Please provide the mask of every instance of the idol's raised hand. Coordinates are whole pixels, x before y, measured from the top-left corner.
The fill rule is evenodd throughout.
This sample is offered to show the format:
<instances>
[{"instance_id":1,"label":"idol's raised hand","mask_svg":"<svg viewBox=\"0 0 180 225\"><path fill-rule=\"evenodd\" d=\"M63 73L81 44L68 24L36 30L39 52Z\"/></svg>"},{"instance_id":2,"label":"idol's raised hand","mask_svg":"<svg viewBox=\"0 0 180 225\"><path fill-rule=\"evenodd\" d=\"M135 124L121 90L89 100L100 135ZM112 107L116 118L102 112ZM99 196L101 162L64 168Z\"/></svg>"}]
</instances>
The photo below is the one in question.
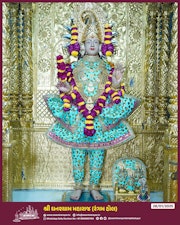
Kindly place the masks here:
<instances>
[{"instance_id":1,"label":"idol's raised hand","mask_svg":"<svg viewBox=\"0 0 180 225\"><path fill-rule=\"evenodd\" d=\"M70 92L71 88L70 84L66 81L64 82L59 81L57 85L56 86L59 90L65 93L66 93Z\"/></svg>"},{"instance_id":2,"label":"idol's raised hand","mask_svg":"<svg viewBox=\"0 0 180 225\"><path fill-rule=\"evenodd\" d=\"M124 69L121 64L117 64L116 66L115 64L115 68L112 76L112 85L114 88L118 88L122 79L124 71Z\"/></svg>"}]
</instances>

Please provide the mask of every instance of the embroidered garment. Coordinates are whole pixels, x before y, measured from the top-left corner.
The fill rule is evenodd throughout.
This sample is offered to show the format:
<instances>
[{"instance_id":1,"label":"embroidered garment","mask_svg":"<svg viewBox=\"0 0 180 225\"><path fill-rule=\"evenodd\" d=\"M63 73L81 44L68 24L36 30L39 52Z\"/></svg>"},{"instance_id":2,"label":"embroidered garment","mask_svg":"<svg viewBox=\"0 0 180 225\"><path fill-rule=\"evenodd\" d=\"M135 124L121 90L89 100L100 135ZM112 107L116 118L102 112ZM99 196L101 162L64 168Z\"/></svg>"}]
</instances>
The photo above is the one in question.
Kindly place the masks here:
<instances>
[{"instance_id":1,"label":"embroidered garment","mask_svg":"<svg viewBox=\"0 0 180 225\"><path fill-rule=\"evenodd\" d=\"M63 100L58 95L48 94L44 98L51 113L56 118L56 122L50 127L47 133L48 137L59 144L69 147L87 149L106 149L110 147L124 143L134 138L134 134L130 126L125 120L137 107L140 101L136 98L125 94L121 99L121 103L117 104L113 103L110 97L107 98L105 106L102 110L101 114L94 118L94 126L96 133L92 136L86 136L84 133L84 129L85 119L78 110L76 105L72 104L70 110L65 112L63 109ZM95 61L90 60L88 57L84 57L77 62L71 65L77 85L87 105L87 108L91 109L102 92L103 88L103 84L107 78L111 68L109 64L100 59L94 58Z\"/></svg>"},{"instance_id":2,"label":"embroidered garment","mask_svg":"<svg viewBox=\"0 0 180 225\"><path fill-rule=\"evenodd\" d=\"M85 171L83 170L85 170L84 165L85 167L86 156L88 153L90 160L90 166L89 164L90 170L90 178L89 185L94 186L98 186L99 184L100 179L102 175L103 160L104 160L105 151L100 149L96 150L95 149L90 151L88 151L84 149L78 149L72 148L72 155L73 171L73 175L76 185L80 185L83 183Z\"/></svg>"}]
</instances>

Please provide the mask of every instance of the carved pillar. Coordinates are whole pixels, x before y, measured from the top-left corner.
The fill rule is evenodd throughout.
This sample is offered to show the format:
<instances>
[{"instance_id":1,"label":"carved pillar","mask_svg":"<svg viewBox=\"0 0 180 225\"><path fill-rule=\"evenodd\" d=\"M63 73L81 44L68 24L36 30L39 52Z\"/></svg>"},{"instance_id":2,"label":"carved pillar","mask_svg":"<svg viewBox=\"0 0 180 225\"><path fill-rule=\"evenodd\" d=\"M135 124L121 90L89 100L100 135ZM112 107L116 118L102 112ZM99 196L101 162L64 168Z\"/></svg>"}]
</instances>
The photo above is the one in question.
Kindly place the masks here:
<instances>
[{"instance_id":1,"label":"carved pillar","mask_svg":"<svg viewBox=\"0 0 180 225\"><path fill-rule=\"evenodd\" d=\"M160 3L158 12L157 25L159 28L157 31L157 46L159 47L157 51L159 52L157 59L157 85L158 83L157 89L158 99L157 103L158 113L158 120L159 124L163 125L167 125L167 79L169 67L169 18L168 9L170 5L171 4L164 4Z\"/></svg>"},{"instance_id":2,"label":"carved pillar","mask_svg":"<svg viewBox=\"0 0 180 225\"><path fill-rule=\"evenodd\" d=\"M2 131L3 135L2 142L2 179L3 183L2 188L2 200L5 201L11 201L11 191L12 179L12 175L10 172L11 164L12 166L11 159L12 145L10 131L10 118L11 120L10 113L11 106L10 97L10 89L11 87L9 78L11 73L11 70L9 65L12 59L10 49L11 42L10 37L10 7L9 3L3 3L2 8L3 6L3 46L2 50L3 50L2 54L3 58L3 73L2 84L3 84L2 88L3 88L2 92L3 94L2 99L3 103L2 112L3 119L2 124L3 128Z\"/></svg>"},{"instance_id":3,"label":"carved pillar","mask_svg":"<svg viewBox=\"0 0 180 225\"><path fill-rule=\"evenodd\" d=\"M10 163L11 155L10 157L11 151L11 146L12 148L11 144L3 143L3 147L2 162L2 166L3 170L2 175L3 182L2 191L2 200L3 202L10 201L11 199L11 188L12 182L11 183L12 178L11 180L11 175L9 171Z\"/></svg>"},{"instance_id":4,"label":"carved pillar","mask_svg":"<svg viewBox=\"0 0 180 225\"><path fill-rule=\"evenodd\" d=\"M9 80L10 74L10 70L9 63L11 59L10 54L10 36L9 32L10 28L8 24L9 14L9 4L7 3L5 4L4 2L3 7L3 46L2 50L3 58L3 79L2 77L3 91L2 89L3 94L2 98L3 102L3 142L9 142L9 138L10 118L10 107L11 109L10 97L9 93L10 89L10 84Z\"/></svg>"},{"instance_id":5,"label":"carved pillar","mask_svg":"<svg viewBox=\"0 0 180 225\"><path fill-rule=\"evenodd\" d=\"M146 75L145 82L145 120L148 126L146 127L148 127L152 126L155 122L155 117L154 113L155 105L155 98L156 94L155 89L156 73L156 66L154 62L154 60L156 57L156 35L155 37L156 31L156 19L157 13L156 4L150 3L148 9L147 33L146 48L146 63L145 70L146 68L145 75Z\"/></svg>"},{"instance_id":6,"label":"carved pillar","mask_svg":"<svg viewBox=\"0 0 180 225\"><path fill-rule=\"evenodd\" d=\"M169 67L169 11L170 4L154 3L150 3L148 9L148 20L147 39L147 43L146 50L147 48L146 77L146 81L145 98L146 102L145 107L146 111L145 112L147 124L151 124L167 125L167 86L168 84L167 79Z\"/></svg>"},{"instance_id":7,"label":"carved pillar","mask_svg":"<svg viewBox=\"0 0 180 225\"><path fill-rule=\"evenodd\" d=\"M31 22L32 14L31 3L8 3L3 3L3 154L2 158L3 162L3 201L11 201L11 194L14 186L15 172L18 166L20 168L18 176L22 176L21 182L30 182L28 179L30 174L32 173L30 165L31 157L30 159L31 143L31 133L27 128L31 127L32 121L32 86L33 81L32 76L32 29ZM18 161L14 160L17 155ZM24 168L28 168L26 172ZM27 129L23 131L25 127ZM16 139L16 142L12 141ZM27 179L24 179L25 175Z\"/></svg>"},{"instance_id":8,"label":"carved pillar","mask_svg":"<svg viewBox=\"0 0 180 225\"><path fill-rule=\"evenodd\" d=\"M172 3L172 29L171 33L170 58L170 63L168 78L168 93L169 103L167 108L169 113L168 128L166 131L164 140L165 144L165 152L164 159L165 163L164 184L164 200L168 202L172 201L176 202L178 197L177 191L178 191L177 184L178 186L177 179L177 174L178 152L178 120L177 122L178 114L178 106L177 101L178 89L178 49L178 24L177 26L178 20L177 18L178 14L178 7L177 3Z\"/></svg>"},{"instance_id":9,"label":"carved pillar","mask_svg":"<svg viewBox=\"0 0 180 225\"><path fill-rule=\"evenodd\" d=\"M21 24L20 29L22 33L21 38L21 50L20 55L21 75L21 84L20 88L21 92L21 122L21 126L26 127L31 127L32 125L32 108L33 102L32 98L33 94L33 84L32 63L32 3L21 3L20 6L20 10L19 15Z\"/></svg>"},{"instance_id":10,"label":"carved pillar","mask_svg":"<svg viewBox=\"0 0 180 225\"><path fill-rule=\"evenodd\" d=\"M32 120L32 103L33 105L32 96L33 77L32 74L32 22L31 24L32 16L32 3L9 3L9 13L7 16L8 26L8 30L9 40L7 48L9 49L9 54L8 65L10 69L8 77L9 81L9 99L11 103L10 113L10 117L11 123L13 127L20 127L20 121L22 126L31 126Z\"/></svg>"},{"instance_id":11,"label":"carved pillar","mask_svg":"<svg viewBox=\"0 0 180 225\"><path fill-rule=\"evenodd\" d=\"M10 71L9 82L10 88L10 92L9 90L10 96L11 106L10 113L12 124L16 124L16 126L18 126L19 116L19 104L20 106L19 97L19 91L20 83L19 76L20 78L19 59L18 39L18 16L19 4L15 3L10 3L9 6L9 14L8 21L9 25L10 43L10 52L11 56L9 60Z\"/></svg>"},{"instance_id":12,"label":"carved pillar","mask_svg":"<svg viewBox=\"0 0 180 225\"><path fill-rule=\"evenodd\" d=\"M14 157L17 157L19 161L18 164L13 164L13 168L19 167L20 174L14 178L15 184L18 180L18 184L23 188L29 188L31 184L32 174L32 164L31 160L32 150L32 133L31 129L32 125L32 116L33 94L33 85L32 62L32 3L20 3L18 16L19 20L18 27L19 58L20 78L19 95L20 103L19 112L20 122L21 128L14 127L14 131L19 134L14 134L14 138L18 139L18 143L14 148Z\"/></svg>"},{"instance_id":13,"label":"carved pillar","mask_svg":"<svg viewBox=\"0 0 180 225\"><path fill-rule=\"evenodd\" d=\"M170 48L170 67L168 79L168 92L169 102L168 107L169 117L169 121L168 126L170 131L173 136L177 137L177 117L178 109L177 104L178 84L178 38L177 11L177 3L174 3L173 6L172 28L171 36L172 40Z\"/></svg>"},{"instance_id":14,"label":"carved pillar","mask_svg":"<svg viewBox=\"0 0 180 225\"><path fill-rule=\"evenodd\" d=\"M147 125L146 128L147 135L144 135L144 142L147 149L151 146L151 154L149 150L148 153L147 158L151 158L154 153L154 161L149 161L150 169L148 170L149 174L149 178L151 182L155 184L160 182L156 182L157 178L155 175L157 170L160 174L159 179L161 183L161 186L151 185L156 190L162 190L163 183L162 179L164 172L164 160L163 142L162 138L166 129L168 125L167 118L167 104L168 98L169 82L167 78L169 76L170 54L169 41L170 43L170 14L171 4L163 3L149 3L147 15L148 15L147 25L146 54L146 68L145 99L145 121ZM149 146L145 144L149 142ZM154 146L151 144L154 143Z\"/></svg>"}]
</instances>

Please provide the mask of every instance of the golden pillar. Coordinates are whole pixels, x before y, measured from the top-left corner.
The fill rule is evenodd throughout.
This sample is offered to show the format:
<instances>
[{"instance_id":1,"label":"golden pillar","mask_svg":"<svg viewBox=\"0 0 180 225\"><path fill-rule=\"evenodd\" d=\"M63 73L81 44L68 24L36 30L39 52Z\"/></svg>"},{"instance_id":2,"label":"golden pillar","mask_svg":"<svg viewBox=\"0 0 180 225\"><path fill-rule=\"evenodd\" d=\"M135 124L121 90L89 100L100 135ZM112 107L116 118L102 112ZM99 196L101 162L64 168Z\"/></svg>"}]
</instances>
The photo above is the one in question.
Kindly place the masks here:
<instances>
[{"instance_id":1,"label":"golden pillar","mask_svg":"<svg viewBox=\"0 0 180 225\"><path fill-rule=\"evenodd\" d=\"M13 180L13 174L11 173L12 163L12 149L14 145L12 138L12 122L18 124L19 119L18 110L19 101L18 96L18 73L19 75L18 68L18 53L17 55L18 50L16 30L17 17L18 5L16 4L3 3L3 63L3 77L2 81L3 85L3 113L2 111L3 119L3 125L2 129L3 133L2 150L2 177L3 181L2 196L3 201L11 201L11 191Z\"/></svg>"},{"instance_id":2,"label":"golden pillar","mask_svg":"<svg viewBox=\"0 0 180 225\"><path fill-rule=\"evenodd\" d=\"M167 95L169 99L168 109L169 115L168 124L168 128L166 131L164 141L165 146L164 155L164 160L165 164L164 165L165 169L164 178L164 200L167 202L178 202L178 183L177 179L178 179L177 173L178 155L178 107L177 103L178 87L178 52L177 48L178 44L178 24L177 26L178 20L178 6L176 2L171 5L172 27L170 49L169 74L168 72L167 80L168 84L167 89L168 93Z\"/></svg>"},{"instance_id":3,"label":"golden pillar","mask_svg":"<svg viewBox=\"0 0 180 225\"><path fill-rule=\"evenodd\" d=\"M147 20L148 26L147 25L146 36L146 55L145 76L145 97L144 95L145 101L145 105L144 103L145 109L145 115L146 127L147 129L151 126L155 124L155 116L154 112L155 108L155 98L156 94L155 90L156 80L156 68L154 63L154 59L155 59L157 54L156 53L156 23L157 9L157 5L152 3L148 6Z\"/></svg>"},{"instance_id":4,"label":"golden pillar","mask_svg":"<svg viewBox=\"0 0 180 225\"><path fill-rule=\"evenodd\" d=\"M145 155L148 168L148 175L152 190L163 190L164 192L165 200L167 200L167 190L170 189L170 178L171 174L169 174L172 167L175 168L177 164L177 144L175 144L177 137L177 131L175 135L175 129L177 129L177 9L177 5L174 3L148 3L147 21L146 54L145 75L146 75L144 103L145 109L145 132L143 142L144 140ZM172 176L174 184L176 175L176 174L174 170Z\"/></svg>"},{"instance_id":5,"label":"golden pillar","mask_svg":"<svg viewBox=\"0 0 180 225\"><path fill-rule=\"evenodd\" d=\"M32 127L32 108L33 102L32 98L33 92L33 84L32 63L32 4L30 3L21 3L21 8L19 14L19 16L21 20L21 26L23 30L21 30L22 34L21 39L21 53L20 57L21 73L21 84L20 88L21 92L21 126L24 127Z\"/></svg>"},{"instance_id":6,"label":"golden pillar","mask_svg":"<svg viewBox=\"0 0 180 225\"><path fill-rule=\"evenodd\" d=\"M32 124L32 71L32 29L31 22L32 14L31 3L27 4L15 3L3 3L3 77L3 175L3 201L11 201L12 197L11 194L15 179L22 183L24 180L24 168L29 168L29 154L31 147L31 134L28 129Z\"/></svg>"},{"instance_id":7,"label":"golden pillar","mask_svg":"<svg viewBox=\"0 0 180 225\"><path fill-rule=\"evenodd\" d=\"M157 53L158 51L157 58L157 62L158 60L157 67L157 81L156 81L158 86L157 91L158 96L157 100L158 116L158 122L161 127L162 131L164 126L167 126L167 79L169 67L169 38L168 40L169 34L169 9L170 5L168 4L163 5L161 3L158 11L157 26Z\"/></svg>"}]
</instances>

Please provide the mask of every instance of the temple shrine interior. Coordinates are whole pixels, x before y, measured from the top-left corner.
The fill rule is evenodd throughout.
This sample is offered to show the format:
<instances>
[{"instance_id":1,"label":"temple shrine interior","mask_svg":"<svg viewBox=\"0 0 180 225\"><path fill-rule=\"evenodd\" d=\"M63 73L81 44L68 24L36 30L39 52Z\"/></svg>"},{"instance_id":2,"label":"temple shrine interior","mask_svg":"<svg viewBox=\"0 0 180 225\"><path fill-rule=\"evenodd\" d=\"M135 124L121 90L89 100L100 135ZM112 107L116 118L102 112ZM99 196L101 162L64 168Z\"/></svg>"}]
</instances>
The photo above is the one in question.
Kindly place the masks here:
<instances>
[{"instance_id":1,"label":"temple shrine interior","mask_svg":"<svg viewBox=\"0 0 180 225\"><path fill-rule=\"evenodd\" d=\"M104 197L103 201L128 202L148 201L153 202L178 202L178 179L177 175L178 161L178 105L177 101L178 73L178 5L174 2L169 3L151 2L146 3L134 2L99 2L94 4L104 10L109 21L113 23L113 30L117 31L115 53L112 60L121 62L125 69L123 79L126 89L126 93L141 99L141 104L133 114L129 116L127 120L135 134L135 138L122 145L110 148L106 152L100 187ZM67 61L67 52L64 26L69 24L74 7L82 11L86 3L62 2L34 2L18 3L8 2L2 4L3 8L2 59L3 57L2 98L3 103L2 112L3 116L2 125L3 138L2 143L2 194L4 202L43 201L54 201L59 202L70 201L69 196L73 189L74 181L71 154L71 149L56 143L47 138L46 133L48 129L54 122L54 118L47 109L43 96L47 94L58 94L57 79L56 56L62 53ZM89 161L87 160L85 167L85 177L84 181L85 191L79 201L93 201L87 190L89 178ZM140 185L134 184L137 178Z\"/></svg>"}]
</instances>

